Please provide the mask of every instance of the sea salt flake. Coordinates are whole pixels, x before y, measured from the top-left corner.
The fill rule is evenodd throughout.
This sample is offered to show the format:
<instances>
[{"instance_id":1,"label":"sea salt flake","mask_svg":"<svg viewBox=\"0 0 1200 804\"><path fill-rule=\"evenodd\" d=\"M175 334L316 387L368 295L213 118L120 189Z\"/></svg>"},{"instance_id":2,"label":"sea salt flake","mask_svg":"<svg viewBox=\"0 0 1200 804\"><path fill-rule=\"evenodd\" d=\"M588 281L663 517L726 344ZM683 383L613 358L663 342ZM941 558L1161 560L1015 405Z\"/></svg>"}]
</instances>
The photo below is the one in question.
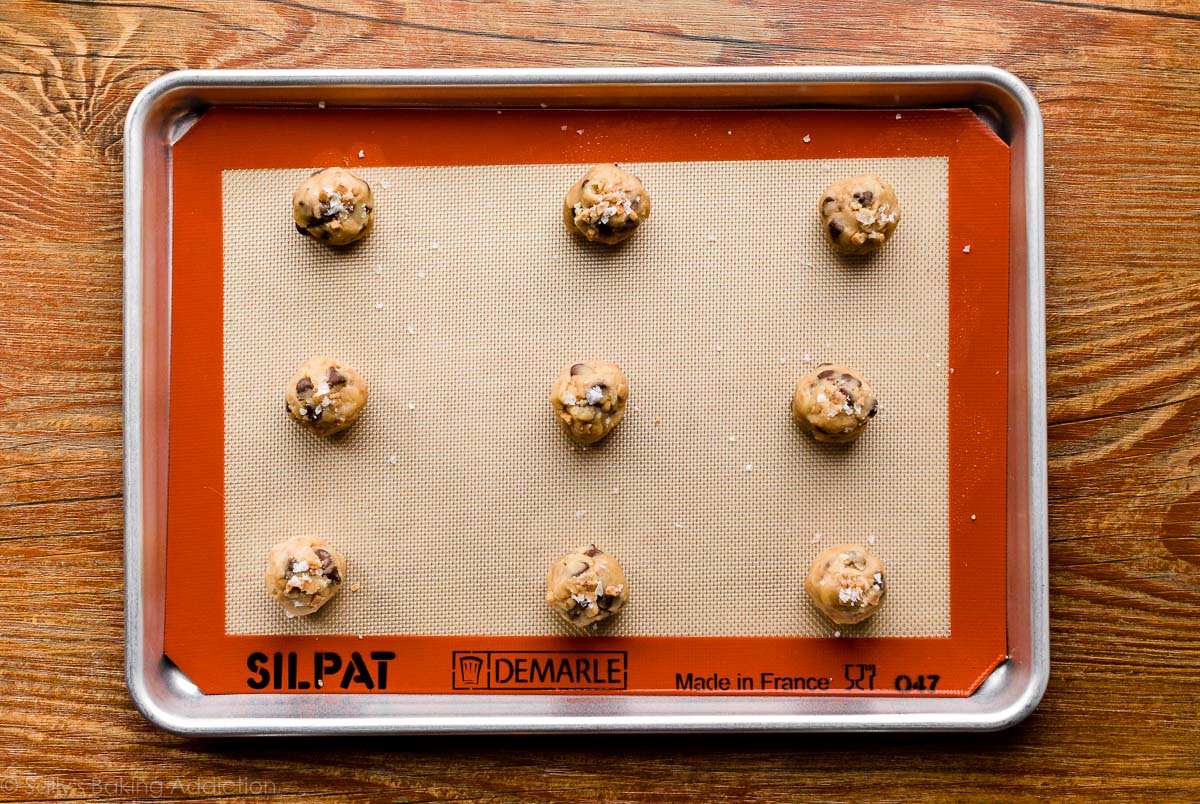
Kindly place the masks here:
<instances>
[{"instance_id":1,"label":"sea salt flake","mask_svg":"<svg viewBox=\"0 0 1200 804\"><path fill-rule=\"evenodd\" d=\"M412 325L408 325L406 328L406 334L411 335L415 335L416 333L415 327Z\"/></svg>"},{"instance_id":2,"label":"sea salt flake","mask_svg":"<svg viewBox=\"0 0 1200 804\"><path fill-rule=\"evenodd\" d=\"M419 279L424 279L426 276L426 271L424 270L418 270L416 274Z\"/></svg>"},{"instance_id":3,"label":"sea salt flake","mask_svg":"<svg viewBox=\"0 0 1200 804\"><path fill-rule=\"evenodd\" d=\"M585 518L588 513L584 510L577 510L575 513L575 517L579 519Z\"/></svg>"},{"instance_id":4,"label":"sea salt flake","mask_svg":"<svg viewBox=\"0 0 1200 804\"><path fill-rule=\"evenodd\" d=\"M593 385L587 389L586 398L589 405L596 405L603 399L604 393L602 388L598 385Z\"/></svg>"},{"instance_id":5,"label":"sea salt flake","mask_svg":"<svg viewBox=\"0 0 1200 804\"><path fill-rule=\"evenodd\" d=\"M811 136L807 134L803 137L803 142L808 143L812 142L811 141Z\"/></svg>"},{"instance_id":6,"label":"sea salt flake","mask_svg":"<svg viewBox=\"0 0 1200 804\"><path fill-rule=\"evenodd\" d=\"M962 249L963 253L970 253L971 251L971 245L967 245Z\"/></svg>"},{"instance_id":7,"label":"sea salt flake","mask_svg":"<svg viewBox=\"0 0 1200 804\"><path fill-rule=\"evenodd\" d=\"M868 541L869 544L873 546L875 543L875 536L871 535L873 536L869 536Z\"/></svg>"},{"instance_id":8,"label":"sea salt flake","mask_svg":"<svg viewBox=\"0 0 1200 804\"><path fill-rule=\"evenodd\" d=\"M566 131L568 130L568 126L567 125L563 125L560 127L562 131Z\"/></svg>"},{"instance_id":9,"label":"sea salt flake","mask_svg":"<svg viewBox=\"0 0 1200 804\"><path fill-rule=\"evenodd\" d=\"M576 129L576 134L581 136L582 135L584 134L584 129L578 129L577 131Z\"/></svg>"},{"instance_id":10,"label":"sea salt flake","mask_svg":"<svg viewBox=\"0 0 1200 804\"><path fill-rule=\"evenodd\" d=\"M414 408L416 407L414 403L407 403L406 408L411 411L416 409Z\"/></svg>"},{"instance_id":11,"label":"sea salt flake","mask_svg":"<svg viewBox=\"0 0 1200 804\"><path fill-rule=\"evenodd\" d=\"M397 462L397 457L393 455L387 458L389 464L395 465Z\"/></svg>"},{"instance_id":12,"label":"sea salt flake","mask_svg":"<svg viewBox=\"0 0 1200 804\"><path fill-rule=\"evenodd\" d=\"M323 101L319 101L318 104L318 108L323 109L327 108L326 107L326 103Z\"/></svg>"},{"instance_id":13,"label":"sea salt flake","mask_svg":"<svg viewBox=\"0 0 1200 804\"><path fill-rule=\"evenodd\" d=\"M834 633L834 637L836 638L840 638L841 634L840 630L836 630Z\"/></svg>"},{"instance_id":14,"label":"sea salt flake","mask_svg":"<svg viewBox=\"0 0 1200 804\"><path fill-rule=\"evenodd\" d=\"M374 273L379 274L383 273L382 272L382 267L377 265L374 269Z\"/></svg>"},{"instance_id":15,"label":"sea salt flake","mask_svg":"<svg viewBox=\"0 0 1200 804\"><path fill-rule=\"evenodd\" d=\"M382 310L384 306L383 303L376 303L374 306L376 310Z\"/></svg>"},{"instance_id":16,"label":"sea salt flake","mask_svg":"<svg viewBox=\"0 0 1200 804\"><path fill-rule=\"evenodd\" d=\"M544 109L548 108L548 105L544 103L540 103L539 106L540 108Z\"/></svg>"},{"instance_id":17,"label":"sea salt flake","mask_svg":"<svg viewBox=\"0 0 1200 804\"><path fill-rule=\"evenodd\" d=\"M612 493L614 495L618 495L619 493L619 488L613 488Z\"/></svg>"},{"instance_id":18,"label":"sea salt flake","mask_svg":"<svg viewBox=\"0 0 1200 804\"><path fill-rule=\"evenodd\" d=\"M440 243L436 241L435 241L430 244L430 248L434 250L436 250L440 248Z\"/></svg>"},{"instance_id":19,"label":"sea salt flake","mask_svg":"<svg viewBox=\"0 0 1200 804\"><path fill-rule=\"evenodd\" d=\"M753 471L753 465L751 464L746 464L744 467L744 471L749 472Z\"/></svg>"},{"instance_id":20,"label":"sea salt flake","mask_svg":"<svg viewBox=\"0 0 1200 804\"><path fill-rule=\"evenodd\" d=\"M975 521L977 518L975 514L972 514L970 518L971 518L972 521Z\"/></svg>"},{"instance_id":21,"label":"sea salt flake","mask_svg":"<svg viewBox=\"0 0 1200 804\"><path fill-rule=\"evenodd\" d=\"M309 571L309 564L304 560L300 560L293 563L292 568L292 573L301 573Z\"/></svg>"},{"instance_id":22,"label":"sea salt flake","mask_svg":"<svg viewBox=\"0 0 1200 804\"><path fill-rule=\"evenodd\" d=\"M895 119L900 120L902 117L903 116L899 113L898 112L895 116Z\"/></svg>"},{"instance_id":23,"label":"sea salt flake","mask_svg":"<svg viewBox=\"0 0 1200 804\"><path fill-rule=\"evenodd\" d=\"M361 159L365 158L365 151L360 149L357 155L359 159Z\"/></svg>"},{"instance_id":24,"label":"sea salt flake","mask_svg":"<svg viewBox=\"0 0 1200 804\"><path fill-rule=\"evenodd\" d=\"M571 406L575 405L577 401L575 395L568 393L563 396L563 404L567 406Z\"/></svg>"}]
</instances>

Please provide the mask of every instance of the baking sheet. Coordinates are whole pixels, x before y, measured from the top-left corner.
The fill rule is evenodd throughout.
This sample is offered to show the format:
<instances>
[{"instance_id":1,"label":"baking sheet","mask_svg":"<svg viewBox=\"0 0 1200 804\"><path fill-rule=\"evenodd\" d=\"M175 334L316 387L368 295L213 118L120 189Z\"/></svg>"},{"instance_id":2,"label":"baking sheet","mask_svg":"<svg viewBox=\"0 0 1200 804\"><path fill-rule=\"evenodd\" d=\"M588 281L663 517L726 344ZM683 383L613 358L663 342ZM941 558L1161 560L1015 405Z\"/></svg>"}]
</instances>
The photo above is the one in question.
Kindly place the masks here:
<instances>
[{"instance_id":1,"label":"baking sheet","mask_svg":"<svg viewBox=\"0 0 1200 804\"><path fill-rule=\"evenodd\" d=\"M948 320L948 159L932 157L658 162L625 165L644 180L654 199L654 214L637 236L616 250L592 246L568 235L560 220L561 195L587 164L349 167L373 185L377 225L360 247L338 252L296 235L290 224L290 191L315 168L223 171L226 632L232 634L546 635L575 633L540 601L549 562L576 544L594 541L620 558L631 584L632 602L602 633L619 636L950 636L947 450ZM787 406L796 378L824 360L856 366L874 383L882 409L862 439L849 447L817 444L792 425ZM574 449L550 419L546 392L559 366L592 356L619 362L631 380L630 412L611 438L596 448ZM841 259L826 245L816 220L815 204L831 180L872 171L894 183L904 215L894 239L873 258ZM859 626L834 626L809 605L802 584L812 557L834 543L869 540L889 568L888 601L876 617ZM267 548L291 534L321 534L346 553L350 586L316 616L290 619L263 593L261 574ZM314 354L329 354L359 369L372 395L361 421L341 438L323 441L296 426L279 410L283 384L300 362Z\"/></svg>"},{"instance_id":2,"label":"baking sheet","mask_svg":"<svg viewBox=\"0 0 1200 804\"><path fill-rule=\"evenodd\" d=\"M544 692L603 694L637 710L637 696L767 695L968 697L1005 656L1005 585L1008 275L1008 150L976 117L966 110L842 111L534 110L359 110L218 108L204 115L173 148L170 416L164 654L205 694L281 692L413 693L528 694L519 711L542 711ZM897 158L946 160L948 189L946 229L948 367L945 385L949 636L888 636L840 628L798 639L793 635L567 634L544 608L549 630L536 634L302 632L284 629L240 634L227 629L229 572L226 553L227 481L225 422L241 413L224 394L232 379L226 366L225 215L212 214L229 173L244 170L312 171L316 165L347 164L363 170L583 165L610 158L645 169L664 163L710 164ZM702 320L683 292L663 287L664 296L682 309L682 335L664 345L698 351L692 335ZM808 605L801 590L804 564L793 551L775 559L795 579L784 600L768 600L776 612ZM541 609L539 577L528 601L504 601L488 584L481 585L481 622L497 607ZM289 236L285 185L282 211L259 195L228 214L254 219L277 216ZM778 203L789 208L782 232L798 238L803 207L783 193ZM813 447L786 421L787 386L776 423L803 448ZM470 284L462 286L458 315L483 309ZM327 305L320 297L288 326L300 330ZM411 706L433 710L455 696L417 696ZM836 320L839 311L795 309L806 320ZM492 474L470 454L457 471ZM346 514L335 504L324 527L341 528ZM706 243L720 245L711 217L702 227ZM486 532L478 540L479 555L493 561ZM341 482L330 461L319 483ZM766 410L765 394L736 396ZM319 682L340 666L342 675L332 688ZM720 320L727 301L699 313ZM546 211L559 224L559 200L555 193ZM772 231L773 248L791 248L789 239ZM336 317L361 323L363 308L355 302L353 313ZM701 608L706 590L692 587L694 608ZM450 210L425 206L429 216L452 217ZM700 500L718 515L725 500ZM429 606L440 600L401 588ZM261 267L267 275L289 267L276 262ZM587 315L594 305L574 305L573 316ZM516 295L514 305L530 306L526 293ZM745 571L729 562L728 579ZM417 402L405 401L405 412L418 412ZM663 539L654 555L674 547ZM896 295L898 310L913 301ZM220 574L196 570L220 566Z\"/></svg>"}]
</instances>

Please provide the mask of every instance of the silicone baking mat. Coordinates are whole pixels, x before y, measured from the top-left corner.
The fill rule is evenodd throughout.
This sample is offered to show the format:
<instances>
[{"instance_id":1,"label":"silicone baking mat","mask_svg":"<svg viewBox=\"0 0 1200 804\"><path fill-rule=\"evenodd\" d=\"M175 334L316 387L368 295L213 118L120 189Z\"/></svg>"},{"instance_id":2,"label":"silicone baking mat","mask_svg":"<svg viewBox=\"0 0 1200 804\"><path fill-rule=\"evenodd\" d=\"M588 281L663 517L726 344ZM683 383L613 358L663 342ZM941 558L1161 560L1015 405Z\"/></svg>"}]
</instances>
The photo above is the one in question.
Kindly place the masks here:
<instances>
[{"instance_id":1,"label":"silicone baking mat","mask_svg":"<svg viewBox=\"0 0 1200 804\"><path fill-rule=\"evenodd\" d=\"M391 664L388 691L453 689L816 692L846 690L852 665L872 669L849 690L963 694L1003 656L1003 472L1007 152L968 111L894 113L273 112L226 110L206 116L176 147L176 248L167 653L178 661L197 643L197 618L230 649L236 669L214 670L225 654L208 651L201 664L207 692L312 688L370 692ZM622 248L600 249L570 236L560 222L561 195L592 161L618 160L644 180L655 202L650 222ZM562 552L592 540L619 557L629 577L632 604L593 638L579 637L541 602L546 567ZM787 405L797 377L825 360L856 366L872 381L883 404L865 436L850 447L818 445L791 424ZM877 172L895 184L905 213L895 238L873 258L845 260L831 253L815 220L816 201L831 180L861 172ZM628 417L604 444L574 449L549 418L547 388L560 366L594 355L622 364L632 388ZM334 252L295 234L290 221L290 189L327 163L347 165L374 186L375 231L357 248ZM876 617L859 626L833 626L808 605L802 583L814 555L845 540L869 543L889 567L889 599ZM282 383L312 354L330 354L359 369L371 386L371 401L358 425L336 440L317 440L279 412ZM317 616L289 619L262 591L263 556L274 542L299 531L322 534L348 556L347 587ZM204 494L175 482L197 464L176 460L181 443L210 449L221 448ZM186 416L195 385L215 367L221 418ZM262 149L248 139L265 130L311 131L311 145ZM219 589L184 571L183 554L223 565ZM193 526L196 501L222 524L199 540L180 535ZM726 673L687 663L723 646L738 667ZM879 666L908 652L925 662L893 678ZM197 608L184 585L224 605ZM191 287L202 275L212 280L199 300ZM193 310L208 328L181 328ZM575 670L546 679L557 661ZM194 242L200 228L216 241Z\"/></svg>"}]
</instances>

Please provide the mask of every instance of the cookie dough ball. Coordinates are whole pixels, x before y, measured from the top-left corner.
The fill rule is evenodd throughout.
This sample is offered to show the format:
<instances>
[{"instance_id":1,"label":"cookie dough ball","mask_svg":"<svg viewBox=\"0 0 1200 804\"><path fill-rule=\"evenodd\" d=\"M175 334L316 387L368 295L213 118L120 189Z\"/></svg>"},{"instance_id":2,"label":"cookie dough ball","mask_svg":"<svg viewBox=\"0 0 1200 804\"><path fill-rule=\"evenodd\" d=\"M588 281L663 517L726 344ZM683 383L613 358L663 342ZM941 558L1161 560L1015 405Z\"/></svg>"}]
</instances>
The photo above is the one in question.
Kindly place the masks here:
<instances>
[{"instance_id":1,"label":"cookie dough ball","mask_svg":"<svg viewBox=\"0 0 1200 804\"><path fill-rule=\"evenodd\" d=\"M641 181L636 177L614 164L599 164L590 169L581 180L572 185L564 199L564 220L568 229L590 241L615 244L627 239L650 215L650 198Z\"/></svg>"},{"instance_id":2,"label":"cookie dough ball","mask_svg":"<svg viewBox=\"0 0 1200 804\"><path fill-rule=\"evenodd\" d=\"M615 558L591 544L583 546L557 560L551 567L547 577L546 602L567 622L582 629L599 622L621 611L628 601L629 595L628 586L622 569Z\"/></svg>"},{"instance_id":3,"label":"cookie dough ball","mask_svg":"<svg viewBox=\"0 0 1200 804\"><path fill-rule=\"evenodd\" d=\"M900 220L900 210L894 190L886 181L875 175L865 174L838 181L828 187L822 197L819 208L822 226L827 238L836 251L849 255L860 255L869 253L879 248L891 237Z\"/></svg>"},{"instance_id":4,"label":"cookie dough ball","mask_svg":"<svg viewBox=\"0 0 1200 804\"><path fill-rule=\"evenodd\" d=\"M837 545L820 554L813 563L805 585L806 591L813 602L829 619L838 624L854 624L869 618L877 611L885 596L885 570L881 561L860 545Z\"/></svg>"},{"instance_id":5,"label":"cookie dough ball","mask_svg":"<svg viewBox=\"0 0 1200 804\"><path fill-rule=\"evenodd\" d=\"M374 201L371 189L366 182L341 167L332 167L313 174L298 186L293 195L293 213L297 231L332 246L347 245L367 235L372 227Z\"/></svg>"},{"instance_id":6,"label":"cookie dough ball","mask_svg":"<svg viewBox=\"0 0 1200 804\"><path fill-rule=\"evenodd\" d=\"M276 545L270 550L265 578L266 591L292 616L304 616L315 612L328 602L339 590L345 575L345 563L341 554L330 546L321 537L296 536Z\"/></svg>"},{"instance_id":7,"label":"cookie dough ball","mask_svg":"<svg viewBox=\"0 0 1200 804\"><path fill-rule=\"evenodd\" d=\"M570 365L560 372L551 389L550 400L554 415L566 433L579 444L590 444L600 440L611 432L623 418L629 389L625 375L619 367L607 361L592 360Z\"/></svg>"},{"instance_id":8,"label":"cookie dough ball","mask_svg":"<svg viewBox=\"0 0 1200 804\"><path fill-rule=\"evenodd\" d=\"M796 386L791 406L793 420L819 442L848 443L857 439L877 412L878 402L869 383L853 370L844 366L822 363L814 371L800 378Z\"/></svg>"},{"instance_id":9,"label":"cookie dough ball","mask_svg":"<svg viewBox=\"0 0 1200 804\"><path fill-rule=\"evenodd\" d=\"M319 435L327 436L345 429L355 422L368 399L367 385L356 371L328 357L314 357L305 363L288 382L285 391L285 407L291 418Z\"/></svg>"}]
</instances>

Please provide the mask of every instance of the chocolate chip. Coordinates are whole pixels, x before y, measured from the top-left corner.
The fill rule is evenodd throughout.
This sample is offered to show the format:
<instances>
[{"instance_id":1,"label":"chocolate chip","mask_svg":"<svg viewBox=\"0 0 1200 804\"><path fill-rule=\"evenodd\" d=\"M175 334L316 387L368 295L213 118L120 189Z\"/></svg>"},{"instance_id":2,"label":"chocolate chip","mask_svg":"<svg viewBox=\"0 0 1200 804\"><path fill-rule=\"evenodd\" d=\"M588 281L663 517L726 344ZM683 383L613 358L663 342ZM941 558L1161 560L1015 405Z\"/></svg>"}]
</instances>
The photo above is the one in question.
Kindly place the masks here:
<instances>
[{"instance_id":1,"label":"chocolate chip","mask_svg":"<svg viewBox=\"0 0 1200 804\"><path fill-rule=\"evenodd\" d=\"M597 597L597 606L602 610L608 610L618 601L618 596L602 594Z\"/></svg>"},{"instance_id":2,"label":"chocolate chip","mask_svg":"<svg viewBox=\"0 0 1200 804\"><path fill-rule=\"evenodd\" d=\"M310 174L310 178L319 174L323 172L326 169L319 169Z\"/></svg>"},{"instance_id":3,"label":"chocolate chip","mask_svg":"<svg viewBox=\"0 0 1200 804\"><path fill-rule=\"evenodd\" d=\"M836 239L840 234L844 232L844 226L838 221L834 220L829 222L828 227L829 232L832 238Z\"/></svg>"},{"instance_id":4,"label":"chocolate chip","mask_svg":"<svg viewBox=\"0 0 1200 804\"><path fill-rule=\"evenodd\" d=\"M853 195L863 206L867 206L871 204L873 200L873 192L869 190L860 190Z\"/></svg>"},{"instance_id":5,"label":"chocolate chip","mask_svg":"<svg viewBox=\"0 0 1200 804\"><path fill-rule=\"evenodd\" d=\"M631 209L638 210L640 206L640 198L634 198L631 202Z\"/></svg>"},{"instance_id":6,"label":"chocolate chip","mask_svg":"<svg viewBox=\"0 0 1200 804\"><path fill-rule=\"evenodd\" d=\"M598 232L603 235L607 236L613 234L614 228L609 224L604 222L600 222L595 225Z\"/></svg>"},{"instance_id":7,"label":"chocolate chip","mask_svg":"<svg viewBox=\"0 0 1200 804\"><path fill-rule=\"evenodd\" d=\"M320 239L325 240L330 239L331 235L330 231L327 229L322 229L320 233Z\"/></svg>"},{"instance_id":8,"label":"chocolate chip","mask_svg":"<svg viewBox=\"0 0 1200 804\"><path fill-rule=\"evenodd\" d=\"M303 412L309 420L314 422L317 421L322 417L323 409L317 406L303 408Z\"/></svg>"},{"instance_id":9,"label":"chocolate chip","mask_svg":"<svg viewBox=\"0 0 1200 804\"><path fill-rule=\"evenodd\" d=\"M576 577L582 574L588 570L591 566L585 564L577 571L572 574L572 577Z\"/></svg>"},{"instance_id":10,"label":"chocolate chip","mask_svg":"<svg viewBox=\"0 0 1200 804\"><path fill-rule=\"evenodd\" d=\"M877 412L877 403L872 406L868 413L868 417L874 417Z\"/></svg>"},{"instance_id":11,"label":"chocolate chip","mask_svg":"<svg viewBox=\"0 0 1200 804\"><path fill-rule=\"evenodd\" d=\"M296 384L296 391L298 395L313 390L314 385L310 378L306 377L302 377Z\"/></svg>"},{"instance_id":12,"label":"chocolate chip","mask_svg":"<svg viewBox=\"0 0 1200 804\"><path fill-rule=\"evenodd\" d=\"M835 200L833 197L827 196L821 202L822 209L829 204L833 203Z\"/></svg>"},{"instance_id":13,"label":"chocolate chip","mask_svg":"<svg viewBox=\"0 0 1200 804\"><path fill-rule=\"evenodd\" d=\"M567 611L568 619L574 620L578 619L583 613L583 608L579 606L576 601L572 600L572 608Z\"/></svg>"},{"instance_id":14,"label":"chocolate chip","mask_svg":"<svg viewBox=\"0 0 1200 804\"><path fill-rule=\"evenodd\" d=\"M570 375L573 376L577 375L584 367L585 369L585 364L581 363L577 363L572 365L569 371Z\"/></svg>"},{"instance_id":15,"label":"chocolate chip","mask_svg":"<svg viewBox=\"0 0 1200 804\"><path fill-rule=\"evenodd\" d=\"M309 231L298 223L294 223L295 227L297 231L301 234L306 236L310 236Z\"/></svg>"},{"instance_id":16,"label":"chocolate chip","mask_svg":"<svg viewBox=\"0 0 1200 804\"><path fill-rule=\"evenodd\" d=\"M322 568L328 568L333 563L331 554L327 551L321 548L316 548L315 552L319 559L320 559Z\"/></svg>"},{"instance_id":17,"label":"chocolate chip","mask_svg":"<svg viewBox=\"0 0 1200 804\"><path fill-rule=\"evenodd\" d=\"M364 205L364 212L369 215L372 211L373 207L369 205Z\"/></svg>"},{"instance_id":18,"label":"chocolate chip","mask_svg":"<svg viewBox=\"0 0 1200 804\"><path fill-rule=\"evenodd\" d=\"M818 375L818 379L827 379L832 377L835 373L832 369L828 369L820 372Z\"/></svg>"},{"instance_id":19,"label":"chocolate chip","mask_svg":"<svg viewBox=\"0 0 1200 804\"><path fill-rule=\"evenodd\" d=\"M845 392L846 398L846 402L849 406L853 407L855 404L855 398L849 392Z\"/></svg>"},{"instance_id":20,"label":"chocolate chip","mask_svg":"<svg viewBox=\"0 0 1200 804\"><path fill-rule=\"evenodd\" d=\"M855 380L854 376L848 373L842 373L840 378L844 381L850 381Z\"/></svg>"},{"instance_id":21,"label":"chocolate chip","mask_svg":"<svg viewBox=\"0 0 1200 804\"><path fill-rule=\"evenodd\" d=\"M341 577L336 565L329 568L325 569L325 576L331 583L336 585L341 583Z\"/></svg>"},{"instance_id":22,"label":"chocolate chip","mask_svg":"<svg viewBox=\"0 0 1200 804\"><path fill-rule=\"evenodd\" d=\"M588 550L584 552L584 556L593 557L601 552L593 543Z\"/></svg>"},{"instance_id":23,"label":"chocolate chip","mask_svg":"<svg viewBox=\"0 0 1200 804\"><path fill-rule=\"evenodd\" d=\"M347 382L346 377L341 374L337 369L331 366L328 370L327 380L328 384L332 385L343 384Z\"/></svg>"}]
</instances>

